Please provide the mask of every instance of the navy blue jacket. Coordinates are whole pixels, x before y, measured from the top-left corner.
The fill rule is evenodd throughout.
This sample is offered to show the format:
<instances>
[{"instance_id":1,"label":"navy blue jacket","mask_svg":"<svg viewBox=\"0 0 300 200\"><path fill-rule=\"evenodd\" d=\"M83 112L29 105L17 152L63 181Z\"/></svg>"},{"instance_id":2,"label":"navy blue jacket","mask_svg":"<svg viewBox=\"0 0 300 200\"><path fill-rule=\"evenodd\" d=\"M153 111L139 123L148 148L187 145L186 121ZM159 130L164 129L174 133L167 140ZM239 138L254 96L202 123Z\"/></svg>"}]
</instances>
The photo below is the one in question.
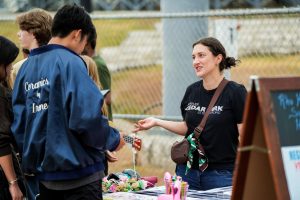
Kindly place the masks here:
<instances>
[{"instance_id":1,"label":"navy blue jacket","mask_svg":"<svg viewBox=\"0 0 300 200\"><path fill-rule=\"evenodd\" d=\"M52 44L32 50L29 57L20 70L15 81L12 100L13 104L14 120L12 127L12 131L22 155L22 166L24 171L28 173L33 173L39 176L41 180L51 181L58 180L67 180L81 178L104 169L103 161L104 157L104 152L107 148L111 150L115 149L119 143L120 139L119 133L108 125L108 121L106 117L102 116L101 111L103 103L103 97L97 87L88 75L86 67L83 60L74 52L62 46ZM111 145L106 146L107 142Z\"/></svg>"}]
</instances>

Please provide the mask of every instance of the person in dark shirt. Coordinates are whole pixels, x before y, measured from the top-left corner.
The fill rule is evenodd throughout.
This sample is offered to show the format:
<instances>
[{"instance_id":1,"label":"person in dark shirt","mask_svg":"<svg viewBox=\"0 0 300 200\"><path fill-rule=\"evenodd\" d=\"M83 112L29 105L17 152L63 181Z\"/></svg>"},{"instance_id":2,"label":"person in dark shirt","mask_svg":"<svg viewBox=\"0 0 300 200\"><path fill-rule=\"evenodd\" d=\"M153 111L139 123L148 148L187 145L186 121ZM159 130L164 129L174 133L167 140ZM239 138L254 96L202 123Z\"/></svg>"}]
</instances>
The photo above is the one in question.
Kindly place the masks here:
<instances>
[{"instance_id":1,"label":"person in dark shirt","mask_svg":"<svg viewBox=\"0 0 300 200\"><path fill-rule=\"evenodd\" d=\"M18 56L19 50L13 42L4 37L0 36L0 101L0 164L0 199L15 200L21 200L26 194L22 187L18 181L18 177L14 167L19 164L13 162L14 152L17 152L15 145L14 139L10 129L13 118L12 108L11 101L11 90L8 88L7 79L10 75L12 63L16 58ZM8 197L7 194L11 194Z\"/></svg>"},{"instance_id":2,"label":"person in dark shirt","mask_svg":"<svg viewBox=\"0 0 300 200\"><path fill-rule=\"evenodd\" d=\"M182 177L184 181L187 181L190 189L204 190L232 185L232 178L237 149L239 135L241 131L243 111L247 92L244 86L233 81L229 81L210 113L203 131L200 136L199 141L202 145L208 159L208 167L203 173L199 168L198 162L199 156L195 150L191 165L191 169L186 172L186 164L176 165L176 174ZM203 79L192 84L187 88L181 103L181 110L183 121L177 122L169 121L158 119L152 117L138 121L135 125L134 132L150 129L155 126L159 126L177 134L188 137L199 124L218 86L224 78L223 73L224 69L229 69L237 64L237 60L232 57L227 57L225 49L221 43L215 38L210 37L201 39L193 44L192 56L194 69L197 76Z\"/></svg>"},{"instance_id":3,"label":"person in dark shirt","mask_svg":"<svg viewBox=\"0 0 300 200\"><path fill-rule=\"evenodd\" d=\"M82 54L93 58L97 66L98 73L100 82L102 87L101 89L104 90L109 90L109 94L108 92L106 96L105 94L105 102L107 110L108 115L108 119L113 122L112 109L112 99L111 94L112 96L111 85L111 75L106 63L99 53L97 55L96 50L96 46L97 36L96 27L88 39L87 44Z\"/></svg>"}]
</instances>

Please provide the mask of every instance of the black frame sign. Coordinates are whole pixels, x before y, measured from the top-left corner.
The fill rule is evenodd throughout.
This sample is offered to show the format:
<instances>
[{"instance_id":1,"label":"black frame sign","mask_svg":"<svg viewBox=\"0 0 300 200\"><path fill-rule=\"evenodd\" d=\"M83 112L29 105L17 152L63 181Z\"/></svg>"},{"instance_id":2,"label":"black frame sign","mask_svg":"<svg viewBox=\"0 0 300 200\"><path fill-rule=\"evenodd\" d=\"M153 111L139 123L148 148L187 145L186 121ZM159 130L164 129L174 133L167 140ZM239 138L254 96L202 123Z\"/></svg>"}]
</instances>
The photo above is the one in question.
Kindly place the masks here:
<instances>
[{"instance_id":1,"label":"black frame sign","mask_svg":"<svg viewBox=\"0 0 300 200\"><path fill-rule=\"evenodd\" d=\"M280 199L284 200L289 199L296 200L300 199L300 77L262 78L252 77L252 89L248 94L244 114L244 124L236 162L236 168L233 179L233 184L232 199Z\"/></svg>"}]
</instances>

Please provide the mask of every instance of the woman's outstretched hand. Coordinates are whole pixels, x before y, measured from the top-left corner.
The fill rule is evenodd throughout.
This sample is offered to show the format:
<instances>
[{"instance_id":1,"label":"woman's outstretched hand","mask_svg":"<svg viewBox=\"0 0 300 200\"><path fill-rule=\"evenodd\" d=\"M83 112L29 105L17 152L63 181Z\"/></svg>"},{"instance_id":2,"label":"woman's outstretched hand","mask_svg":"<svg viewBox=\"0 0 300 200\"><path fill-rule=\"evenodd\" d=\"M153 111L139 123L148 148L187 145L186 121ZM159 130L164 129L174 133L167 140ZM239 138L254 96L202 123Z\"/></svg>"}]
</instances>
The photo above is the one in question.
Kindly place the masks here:
<instances>
[{"instance_id":1,"label":"woman's outstretched hand","mask_svg":"<svg viewBox=\"0 0 300 200\"><path fill-rule=\"evenodd\" d=\"M139 120L135 125L134 123L134 128L133 132L135 133L142 130L147 130L157 125L157 119L153 117L151 117L141 120Z\"/></svg>"}]
</instances>

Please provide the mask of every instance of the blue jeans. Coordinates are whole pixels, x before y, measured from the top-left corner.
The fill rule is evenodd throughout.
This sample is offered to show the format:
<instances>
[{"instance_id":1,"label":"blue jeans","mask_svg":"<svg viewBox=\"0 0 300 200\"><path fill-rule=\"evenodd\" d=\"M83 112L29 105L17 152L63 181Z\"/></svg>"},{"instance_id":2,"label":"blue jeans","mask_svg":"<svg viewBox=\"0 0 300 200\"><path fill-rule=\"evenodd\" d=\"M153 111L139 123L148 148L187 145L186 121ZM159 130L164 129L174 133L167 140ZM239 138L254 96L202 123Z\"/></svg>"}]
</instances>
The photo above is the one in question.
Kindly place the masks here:
<instances>
[{"instance_id":1,"label":"blue jeans","mask_svg":"<svg viewBox=\"0 0 300 200\"><path fill-rule=\"evenodd\" d=\"M231 186L232 184L232 178L233 172L230 170L218 170L206 169L203 173L199 170L194 169L190 169L186 176L185 173L186 169L186 165L177 165L176 168L176 175L181 176L184 181L188 182L189 186L189 189L198 190L207 190L220 187Z\"/></svg>"}]
</instances>

